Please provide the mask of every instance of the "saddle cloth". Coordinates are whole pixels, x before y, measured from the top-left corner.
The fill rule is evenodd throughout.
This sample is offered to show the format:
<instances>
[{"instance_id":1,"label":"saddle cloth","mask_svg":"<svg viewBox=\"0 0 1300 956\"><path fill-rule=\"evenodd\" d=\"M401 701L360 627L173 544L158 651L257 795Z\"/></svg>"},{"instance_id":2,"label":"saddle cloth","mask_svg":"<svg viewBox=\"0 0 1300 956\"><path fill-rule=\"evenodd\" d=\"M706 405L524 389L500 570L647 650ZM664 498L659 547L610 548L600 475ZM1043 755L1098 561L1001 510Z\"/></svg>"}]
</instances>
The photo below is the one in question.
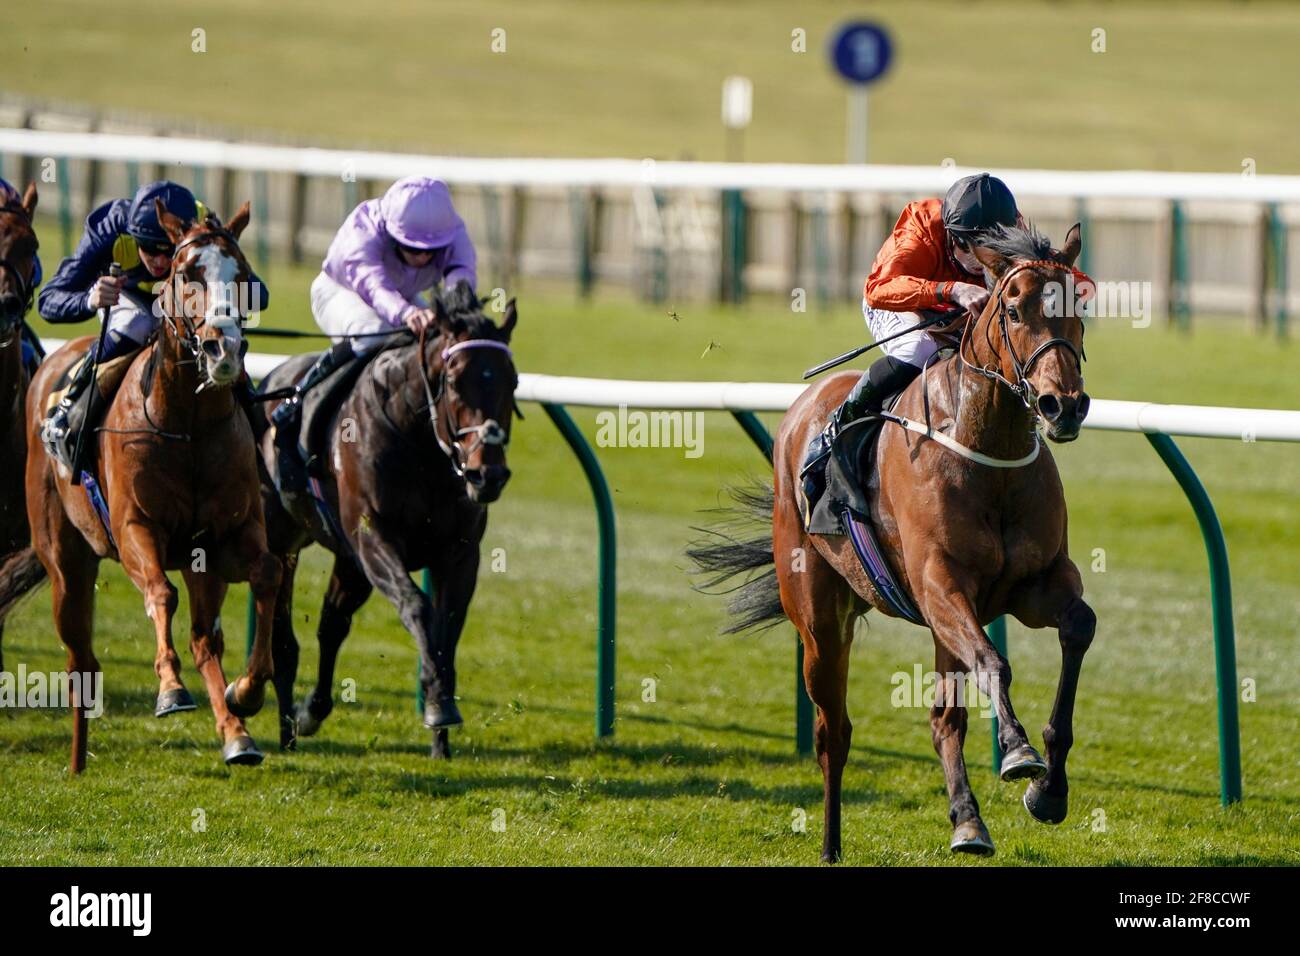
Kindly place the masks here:
<instances>
[{"instance_id":1,"label":"saddle cloth","mask_svg":"<svg viewBox=\"0 0 1300 956\"><path fill-rule=\"evenodd\" d=\"M877 593L901 617L915 624L924 625L925 621L906 590L899 584L877 540L869 518L870 508L865 489L867 476L871 474L880 433L885 420L876 416L855 421L841 430L824 462L820 477L814 475L814 498L804 500L802 512L809 534L847 534L861 565ZM886 410L891 410L898 399L897 393L886 401ZM798 494L804 495L804 484L800 482Z\"/></svg>"}]
</instances>

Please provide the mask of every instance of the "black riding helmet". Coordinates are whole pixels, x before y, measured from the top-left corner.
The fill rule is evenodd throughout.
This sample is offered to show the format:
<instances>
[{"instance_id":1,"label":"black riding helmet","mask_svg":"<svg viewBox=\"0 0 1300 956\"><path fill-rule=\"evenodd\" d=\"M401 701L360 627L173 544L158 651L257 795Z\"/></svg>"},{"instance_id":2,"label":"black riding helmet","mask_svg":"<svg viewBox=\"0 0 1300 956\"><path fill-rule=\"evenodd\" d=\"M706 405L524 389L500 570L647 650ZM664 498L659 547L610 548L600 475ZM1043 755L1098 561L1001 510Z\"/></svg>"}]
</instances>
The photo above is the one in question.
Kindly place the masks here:
<instances>
[{"instance_id":1,"label":"black riding helmet","mask_svg":"<svg viewBox=\"0 0 1300 956\"><path fill-rule=\"evenodd\" d=\"M127 218L127 233L147 248L170 246L171 240L164 231L158 219L154 200L160 199L165 209L187 224L197 218L197 205L193 194L183 186L170 181L158 181L143 185L137 191L130 205Z\"/></svg>"},{"instance_id":2,"label":"black riding helmet","mask_svg":"<svg viewBox=\"0 0 1300 956\"><path fill-rule=\"evenodd\" d=\"M951 237L965 245L983 231L996 225L1015 226L1018 214L1015 199L1004 182L986 172L957 180L948 191L942 203L942 220Z\"/></svg>"}]
</instances>

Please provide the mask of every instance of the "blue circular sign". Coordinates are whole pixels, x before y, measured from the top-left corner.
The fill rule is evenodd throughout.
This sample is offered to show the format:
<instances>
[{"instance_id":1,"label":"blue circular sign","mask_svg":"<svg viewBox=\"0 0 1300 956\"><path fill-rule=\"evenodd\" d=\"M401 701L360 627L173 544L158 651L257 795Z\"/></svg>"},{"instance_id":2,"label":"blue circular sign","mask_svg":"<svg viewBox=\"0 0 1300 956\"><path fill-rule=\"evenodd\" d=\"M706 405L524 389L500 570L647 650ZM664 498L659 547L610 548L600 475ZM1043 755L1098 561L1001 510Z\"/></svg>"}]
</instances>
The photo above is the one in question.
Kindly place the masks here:
<instances>
[{"instance_id":1,"label":"blue circular sign","mask_svg":"<svg viewBox=\"0 0 1300 956\"><path fill-rule=\"evenodd\" d=\"M887 72L892 56L892 46L888 35L882 27L870 23L857 22L844 25L835 36L831 48L831 60L836 70L851 83L868 84L877 80Z\"/></svg>"}]
</instances>

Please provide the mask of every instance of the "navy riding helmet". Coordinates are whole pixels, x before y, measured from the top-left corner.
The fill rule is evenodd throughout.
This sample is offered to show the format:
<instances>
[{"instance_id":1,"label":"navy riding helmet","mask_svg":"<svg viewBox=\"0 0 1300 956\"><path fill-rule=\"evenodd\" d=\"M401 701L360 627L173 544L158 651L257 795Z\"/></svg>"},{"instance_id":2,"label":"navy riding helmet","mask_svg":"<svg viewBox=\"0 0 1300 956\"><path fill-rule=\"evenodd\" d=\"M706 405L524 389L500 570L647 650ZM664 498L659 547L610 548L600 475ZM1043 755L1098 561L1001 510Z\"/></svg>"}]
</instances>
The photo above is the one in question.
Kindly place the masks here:
<instances>
[{"instance_id":1,"label":"navy riding helmet","mask_svg":"<svg viewBox=\"0 0 1300 956\"><path fill-rule=\"evenodd\" d=\"M942 203L942 220L949 234L959 240L968 240L980 232L996 225L1015 226L1018 213L1015 200L1005 183L987 172L958 179L949 190Z\"/></svg>"},{"instance_id":2,"label":"navy riding helmet","mask_svg":"<svg viewBox=\"0 0 1300 956\"><path fill-rule=\"evenodd\" d=\"M164 180L145 184L137 190L129 208L126 229L128 234L139 242L151 246L169 245L171 241L160 224L155 207L155 199L160 199L165 209L187 224L197 218L197 206L194 196L188 189L174 182Z\"/></svg>"}]
</instances>

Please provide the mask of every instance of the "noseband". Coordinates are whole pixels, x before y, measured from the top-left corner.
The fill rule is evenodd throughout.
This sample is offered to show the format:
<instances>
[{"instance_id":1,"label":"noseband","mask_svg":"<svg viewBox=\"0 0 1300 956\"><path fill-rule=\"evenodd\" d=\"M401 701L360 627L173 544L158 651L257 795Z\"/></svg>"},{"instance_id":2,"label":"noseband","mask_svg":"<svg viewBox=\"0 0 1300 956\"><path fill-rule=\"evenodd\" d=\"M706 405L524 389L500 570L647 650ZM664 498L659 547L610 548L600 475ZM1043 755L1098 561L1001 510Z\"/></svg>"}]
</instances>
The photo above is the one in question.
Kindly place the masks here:
<instances>
[{"instance_id":1,"label":"noseband","mask_svg":"<svg viewBox=\"0 0 1300 956\"><path fill-rule=\"evenodd\" d=\"M1035 363L1051 349L1061 347L1070 353L1080 371L1087 354L1068 339L1058 336L1047 340L1034 349L1025 360L1021 360L1011 340L1008 327L1008 306L1005 299L1005 293L1011 279L1021 271L1037 267L1046 267L1059 271L1069 271L1074 275L1077 285L1083 282L1092 283L1091 278L1081 271L1052 260L1030 260L1017 263L1001 277L995 288L998 324L1003 344L1011 360L1016 380L1011 381L992 365L979 365L966 358L967 333L972 332L976 323L970 323L964 331L959 345L958 354L963 364L989 379L1002 383L1021 399L1026 408L1036 412L1037 399L1028 380L1028 376Z\"/></svg>"},{"instance_id":2,"label":"noseband","mask_svg":"<svg viewBox=\"0 0 1300 956\"><path fill-rule=\"evenodd\" d=\"M464 478L466 470L464 464L472 453L484 445L508 445L509 433L495 420L489 418L479 425L457 428L446 402L446 368L448 360L456 353L472 349L492 348L501 351L512 359L512 352L507 344L493 339L470 339L455 343L443 349L441 353L442 364L435 385L430 379L423 359L427 327L420 332L417 356L435 438L441 450L448 458L457 477ZM461 440L468 435L474 435L474 442L467 449L462 447ZM441 421L448 436L445 440L438 426Z\"/></svg>"}]
</instances>

